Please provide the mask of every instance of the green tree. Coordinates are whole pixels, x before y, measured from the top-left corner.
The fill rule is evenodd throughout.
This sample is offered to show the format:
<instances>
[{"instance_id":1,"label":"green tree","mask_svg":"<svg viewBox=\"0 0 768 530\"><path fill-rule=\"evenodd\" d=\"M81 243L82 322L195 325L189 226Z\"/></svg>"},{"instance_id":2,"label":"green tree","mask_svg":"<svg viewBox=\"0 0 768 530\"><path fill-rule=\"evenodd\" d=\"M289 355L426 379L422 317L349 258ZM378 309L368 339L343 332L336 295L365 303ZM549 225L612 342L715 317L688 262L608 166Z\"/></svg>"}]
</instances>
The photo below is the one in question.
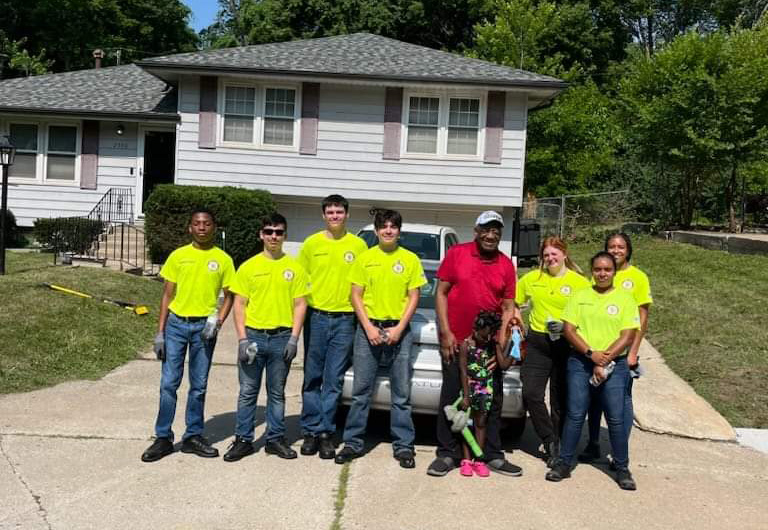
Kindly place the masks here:
<instances>
[{"instance_id":1,"label":"green tree","mask_svg":"<svg viewBox=\"0 0 768 530\"><path fill-rule=\"evenodd\" d=\"M52 61L51 68L54 72L93 67L92 51L99 47L107 52L106 65L115 64L119 53L121 62L128 62L149 55L195 50L197 36L187 23L191 11L179 0L37 0L33 2L21 2L9 0L0 0L0 10L4 15L0 20L0 28L12 42L25 39L25 46L30 56L38 57L42 50L47 50L46 55Z\"/></svg>"},{"instance_id":2,"label":"green tree","mask_svg":"<svg viewBox=\"0 0 768 530\"><path fill-rule=\"evenodd\" d=\"M722 189L730 228L736 229L737 193L740 171L768 156L768 30L759 29L737 30L730 34L721 30L708 35L702 35L692 32L676 39L653 57L639 59L631 65L629 75L621 83L620 92L625 126L639 160L657 169L656 192L665 187L668 193L654 196L654 200L675 204L666 211L677 211L677 215L670 220L684 226L690 226L705 190L712 187Z\"/></svg>"},{"instance_id":3,"label":"green tree","mask_svg":"<svg viewBox=\"0 0 768 530\"><path fill-rule=\"evenodd\" d=\"M0 79L7 77L15 77L19 75L29 76L30 75L39 75L47 72L50 66L52 61L45 59L45 49L41 50L37 55L30 55L25 46L25 38L16 41L12 41L7 38L2 30L0 33Z\"/></svg>"}]
</instances>

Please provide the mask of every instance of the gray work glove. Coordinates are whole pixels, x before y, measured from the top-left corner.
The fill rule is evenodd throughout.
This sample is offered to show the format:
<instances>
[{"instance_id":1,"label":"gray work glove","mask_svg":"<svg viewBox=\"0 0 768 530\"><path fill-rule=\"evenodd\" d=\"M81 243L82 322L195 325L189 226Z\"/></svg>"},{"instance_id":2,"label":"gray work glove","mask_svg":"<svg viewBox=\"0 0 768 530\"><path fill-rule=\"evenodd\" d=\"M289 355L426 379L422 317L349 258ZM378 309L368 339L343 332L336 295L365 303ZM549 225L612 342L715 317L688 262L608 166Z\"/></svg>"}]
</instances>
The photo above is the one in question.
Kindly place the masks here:
<instances>
[{"instance_id":1,"label":"gray work glove","mask_svg":"<svg viewBox=\"0 0 768 530\"><path fill-rule=\"evenodd\" d=\"M153 344L153 350L158 360L165 360L166 355L165 348L164 332L161 331L157 333L154 339Z\"/></svg>"},{"instance_id":2,"label":"gray work glove","mask_svg":"<svg viewBox=\"0 0 768 530\"><path fill-rule=\"evenodd\" d=\"M562 334L564 327L564 322L557 320L551 320L547 322L547 329L549 333L556 334Z\"/></svg>"},{"instance_id":3,"label":"gray work glove","mask_svg":"<svg viewBox=\"0 0 768 530\"><path fill-rule=\"evenodd\" d=\"M251 343L247 338L245 339L240 339L238 342L238 361L248 364L251 364L254 360L257 348L251 348Z\"/></svg>"},{"instance_id":4,"label":"gray work glove","mask_svg":"<svg viewBox=\"0 0 768 530\"><path fill-rule=\"evenodd\" d=\"M295 357L297 353L298 337L292 335L289 339L285 347L283 352L284 360L290 363Z\"/></svg>"}]
</instances>

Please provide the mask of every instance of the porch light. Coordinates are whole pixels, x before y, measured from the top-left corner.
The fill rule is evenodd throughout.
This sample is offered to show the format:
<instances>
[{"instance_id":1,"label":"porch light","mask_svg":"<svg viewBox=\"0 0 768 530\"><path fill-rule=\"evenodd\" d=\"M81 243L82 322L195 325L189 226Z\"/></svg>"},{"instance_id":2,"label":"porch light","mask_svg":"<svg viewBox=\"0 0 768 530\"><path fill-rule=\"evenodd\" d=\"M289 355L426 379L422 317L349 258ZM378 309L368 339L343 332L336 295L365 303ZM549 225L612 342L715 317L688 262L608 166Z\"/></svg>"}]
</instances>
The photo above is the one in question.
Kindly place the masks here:
<instances>
[{"instance_id":1,"label":"porch light","mask_svg":"<svg viewBox=\"0 0 768 530\"><path fill-rule=\"evenodd\" d=\"M122 124L118 124L116 127L115 131L118 136L122 136L124 134L125 130L124 125Z\"/></svg>"},{"instance_id":2,"label":"porch light","mask_svg":"<svg viewBox=\"0 0 768 530\"><path fill-rule=\"evenodd\" d=\"M7 136L0 136L0 166L2 166L2 199L0 207L0 275L5 275L5 256L7 204L8 182L8 170L14 161L16 149Z\"/></svg>"}]
</instances>

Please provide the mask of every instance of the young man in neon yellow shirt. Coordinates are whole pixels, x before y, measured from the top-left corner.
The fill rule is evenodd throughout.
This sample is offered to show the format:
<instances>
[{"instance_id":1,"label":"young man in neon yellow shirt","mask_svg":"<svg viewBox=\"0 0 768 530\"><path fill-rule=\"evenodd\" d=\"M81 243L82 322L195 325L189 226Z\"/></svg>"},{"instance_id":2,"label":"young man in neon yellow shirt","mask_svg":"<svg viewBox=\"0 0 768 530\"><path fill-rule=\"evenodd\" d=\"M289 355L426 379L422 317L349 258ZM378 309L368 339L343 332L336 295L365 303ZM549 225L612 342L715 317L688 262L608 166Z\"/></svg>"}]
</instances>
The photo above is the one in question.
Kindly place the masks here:
<instances>
[{"instance_id":1,"label":"young man in neon yellow shirt","mask_svg":"<svg viewBox=\"0 0 768 530\"><path fill-rule=\"evenodd\" d=\"M213 213L199 209L191 215L188 230L194 242L177 249L170 254L160 273L165 282L154 349L158 359L162 360L159 410L155 427L156 441L142 454L142 461L149 462L159 460L173 451L173 436L172 425L175 414L178 388L182 379L186 354L189 349L189 374L190 386L187 399L186 424L181 450L204 457L217 457L219 453L203 437L205 397L217 330L228 316L232 305L232 297L228 289L234 277L234 267L231 257L214 245L216 226ZM203 331L208 317L216 312L218 294L224 289L224 300L218 312L216 326L211 336L204 338Z\"/></svg>"},{"instance_id":2,"label":"young man in neon yellow shirt","mask_svg":"<svg viewBox=\"0 0 768 530\"><path fill-rule=\"evenodd\" d=\"M344 381L344 373L348 366L352 351L356 320L349 296L350 290L349 271L355 261L368 247L362 239L348 232L346 226L349 215L349 202L341 195L330 195L323 200L321 206L326 226L324 230L309 236L304 242L297 258L309 275L312 285L307 320L304 330L305 352L302 397L301 427L304 440L300 450L302 455L313 455L319 452L320 459L331 459L335 457L335 447L333 439L336 431L335 416Z\"/></svg>"},{"instance_id":3,"label":"young man in neon yellow shirt","mask_svg":"<svg viewBox=\"0 0 768 530\"><path fill-rule=\"evenodd\" d=\"M296 458L297 454L285 441L285 397L284 390L291 363L297 352L298 339L304 320L307 306L306 297L309 293L309 277L296 260L284 254L282 249L287 229L287 220L277 212L262 220L260 235L265 250L243 263L238 269L231 289L235 296L234 307L235 325L238 338L238 370L240 386L237 406L235 439L223 460L233 462L253 453L254 419L262 375L266 371L267 396L266 419L267 426L265 452L287 459Z\"/></svg>"},{"instance_id":4,"label":"young man in neon yellow shirt","mask_svg":"<svg viewBox=\"0 0 768 530\"><path fill-rule=\"evenodd\" d=\"M365 252L356 260L349 274L351 285L351 301L359 321L354 343L353 364L354 371L353 400L347 419L343 439L346 445L335 457L335 463L343 464L362 455L364 435L378 368L382 361L389 365L391 404L390 420L394 456L403 468L415 468L414 451L415 433L411 413L410 396L413 367L411 356L412 335L409 324L418 304L420 287L427 283L421 263L417 255L397 245L403 220L399 213L391 210L377 211L374 221L378 244Z\"/></svg>"}]
</instances>

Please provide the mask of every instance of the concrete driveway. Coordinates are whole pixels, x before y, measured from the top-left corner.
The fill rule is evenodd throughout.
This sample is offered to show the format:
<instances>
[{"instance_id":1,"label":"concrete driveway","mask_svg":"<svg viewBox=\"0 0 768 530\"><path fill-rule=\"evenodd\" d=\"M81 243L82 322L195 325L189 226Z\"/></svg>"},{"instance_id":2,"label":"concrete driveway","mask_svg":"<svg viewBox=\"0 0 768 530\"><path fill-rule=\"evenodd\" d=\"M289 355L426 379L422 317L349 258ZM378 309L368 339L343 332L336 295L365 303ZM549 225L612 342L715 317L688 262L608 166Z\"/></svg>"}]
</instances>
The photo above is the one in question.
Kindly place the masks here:
<instances>
[{"instance_id":1,"label":"concrete driveway","mask_svg":"<svg viewBox=\"0 0 768 530\"><path fill-rule=\"evenodd\" d=\"M371 452L347 467L307 456L288 462L260 451L236 464L177 452L156 463L144 464L138 458L150 442L158 398L159 364L148 356L120 367L99 381L77 381L38 391L0 397L0 528L34 529L113 528L231 528L374 529L515 528L641 528L645 529L768 528L768 456L732 443L697 440L634 430L631 442L632 468L640 489L634 493L619 490L605 466L579 465L570 479L555 485L544 480L545 466L537 456L537 441L529 428L519 444L508 444L508 459L524 468L524 477L464 478L455 472L443 478L428 477L425 472L434 452L433 420L421 418L417 421L417 469L403 471L391 457L385 414L373 414ZM219 344L209 384L206 434L223 454L232 438L237 387L231 331L226 331ZM299 446L300 366L291 371L287 391L288 437ZM175 433L183 433L184 386L180 394ZM263 406L258 415L257 437L263 433Z\"/></svg>"}]
</instances>

